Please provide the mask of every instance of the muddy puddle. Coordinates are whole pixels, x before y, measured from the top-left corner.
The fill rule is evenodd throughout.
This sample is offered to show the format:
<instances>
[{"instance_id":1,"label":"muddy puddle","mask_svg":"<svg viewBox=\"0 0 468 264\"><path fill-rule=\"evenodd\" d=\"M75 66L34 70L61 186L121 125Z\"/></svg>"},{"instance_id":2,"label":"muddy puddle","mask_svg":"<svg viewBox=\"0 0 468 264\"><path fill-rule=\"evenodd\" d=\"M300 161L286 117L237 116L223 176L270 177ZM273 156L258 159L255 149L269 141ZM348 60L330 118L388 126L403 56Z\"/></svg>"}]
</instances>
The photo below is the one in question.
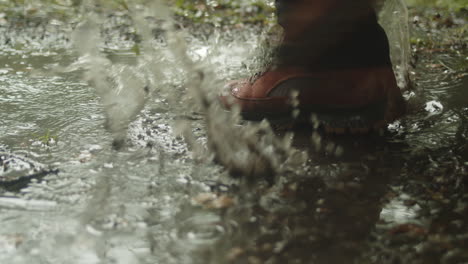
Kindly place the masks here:
<instances>
[{"instance_id":1,"label":"muddy puddle","mask_svg":"<svg viewBox=\"0 0 468 264\"><path fill-rule=\"evenodd\" d=\"M91 39L97 35L95 26L104 21L91 15L85 24L60 25L56 22L31 26L2 26L0 65L0 263L214 263L464 263L468 261L468 197L466 189L468 182L468 84L466 43L466 35L448 38L444 32L466 23L459 15L421 10L410 10L413 44L411 78L415 86L405 94L410 108L408 115L381 133L359 136L327 136L305 129L272 132L265 124L234 124L235 118L212 107L196 105L212 95L204 89L221 86L224 80L248 76L259 62L252 61L267 34L265 28L184 29L166 40L159 35L167 29L156 20L133 21L140 24L141 35L154 34L155 39L143 40L137 50L128 32L117 26L128 22L128 17L114 16L96 40L100 47L78 39ZM243 171L236 174L250 177L232 178L227 168L214 161L224 159L240 164L256 164L249 172L268 171L265 179ZM258 133L264 136L257 142L259 155L251 155L245 148ZM220 150L224 157L214 157L213 145L226 147ZM185 46L170 44L182 39Z\"/></svg>"}]
</instances>

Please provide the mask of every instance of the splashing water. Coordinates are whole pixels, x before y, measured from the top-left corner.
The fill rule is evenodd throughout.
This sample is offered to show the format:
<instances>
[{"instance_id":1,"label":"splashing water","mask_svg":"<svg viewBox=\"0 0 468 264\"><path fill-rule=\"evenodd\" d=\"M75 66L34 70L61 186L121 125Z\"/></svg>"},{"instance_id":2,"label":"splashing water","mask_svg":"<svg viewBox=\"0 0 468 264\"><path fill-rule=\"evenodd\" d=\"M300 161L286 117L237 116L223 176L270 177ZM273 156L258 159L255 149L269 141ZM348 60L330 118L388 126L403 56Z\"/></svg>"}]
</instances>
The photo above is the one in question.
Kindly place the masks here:
<instances>
[{"instance_id":1,"label":"splashing water","mask_svg":"<svg viewBox=\"0 0 468 264\"><path fill-rule=\"evenodd\" d=\"M19 74L9 77L0 74L3 109L15 118L2 116L14 129L1 128L5 135L0 137L13 144L4 148L29 155L28 159L10 159L25 161L33 159L60 169L59 174L34 181L19 193L1 193L0 263L32 263L266 263L251 256L256 254L271 259L270 263L285 263L288 257L287 250L306 250L296 255L308 260L316 256L333 259L334 255L321 250L321 243L332 243L338 251L347 253L357 248L351 228L360 236L373 228L376 215L386 221L406 221L422 211L417 205L411 211L403 208L411 196L397 198L384 209L377 204L388 195L384 191L396 166L392 161L405 150L398 149L396 154L389 154L377 146L377 151L360 150L353 138L343 154L343 148L316 134L311 137L318 150L323 143L324 152L307 154L295 148L293 135L277 136L267 123L242 123L236 111L227 113L218 105L217 96L225 80L248 76L256 67L254 58L260 53L269 53L262 48L265 36L256 28L242 35L236 30L213 29L209 34L196 35L173 18L170 9L159 1L141 1L127 6L126 14L106 17L92 1L85 1L72 37L74 51L64 62L54 57L45 63L61 62L70 66L56 67L58 78L34 77ZM398 19L400 25L390 25L393 52L397 71L406 72L405 19ZM56 141L44 143L28 135L29 131L38 131L43 126L58 128ZM445 117L448 106L434 98L426 106L429 118ZM383 21L393 21L387 10L402 10L398 17L406 16L401 1L387 1L382 14ZM110 18L128 24L134 38L113 29ZM16 114L20 106L28 113L48 117L38 121ZM327 158L338 153L350 156L350 162ZM32 168L18 162L18 171L29 173ZM309 145L311 135L306 134L298 144ZM22 69L21 64L4 70L16 73ZM274 186L263 183L262 178L277 180ZM417 128L410 128L410 136L418 139ZM227 174L242 177L248 184L230 178ZM380 142L372 138L364 138L366 142ZM425 148L429 143L413 141ZM408 217L395 218L398 212ZM39 162L34 168L44 168ZM107 131L101 127L105 121ZM313 247L319 248L311 255Z\"/></svg>"},{"instance_id":2,"label":"splashing water","mask_svg":"<svg viewBox=\"0 0 468 264\"><path fill-rule=\"evenodd\" d=\"M217 96L223 84L212 71L213 61L203 50L190 51L185 40L188 35L183 31L175 30L168 8L158 3L150 5L131 7L130 13L136 29L142 40L142 49L135 65L124 65L114 64L98 49L102 40L98 39L99 17L92 13L75 29L73 38L77 50L82 57L66 71L78 68L84 68L86 72L84 78L91 86L95 87L104 107L107 119L106 126L114 136L114 146L121 146L126 136L128 126L142 110L150 93L158 87L153 96L160 96L175 106L172 110L179 115L198 109L205 118L208 143L208 147L216 160L228 168L234 174L248 176L252 179L258 176L271 177L276 174L283 161L291 154L287 143L274 144L277 140L266 123L259 126L252 124L236 130L239 119L236 112L228 113L222 110L218 104ZM167 48L155 43L147 19L157 17L163 20L162 30L167 33L163 36ZM176 76L179 82L169 86L165 75ZM240 139L231 143L223 139L226 137ZM183 128L181 132L188 139L192 137ZM198 55L200 60L193 60L193 55ZM203 147L192 146L191 148L200 149ZM182 123L179 128L185 127Z\"/></svg>"},{"instance_id":3,"label":"splashing water","mask_svg":"<svg viewBox=\"0 0 468 264\"><path fill-rule=\"evenodd\" d=\"M389 0L384 2L384 5L380 13L380 23L385 30L389 38L391 58L393 63L399 87L406 90L411 88L411 81L409 75L409 68L411 55L409 31L409 14L404 0Z\"/></svg>"},{"instance_id":4,"label":"splashing water","mask_svg":"<svg viewBox=\"0 0 468 264\"><path fill-rule=\"evenodd\" d=\"M118 147L123 144L128 126L136 117L144 107L146 101L156 86L160 88L157 95L165 98L178 107L172 109L180 114L197 108L205 117L209 148L213 153L216 160L228 168L233 174L262 175L274 175L284 157L277 153L283 153L288 157L290 148L286 145L275 150L279 145L272 144L274 136L270 131L267 124L258 126L250 125L238 130L234 128L239 122L235 112L230 114L224 113L216 103L219 90L223 85L212 71L212 61L203 50L194 51L191 55L197 55L205 59L196 61L190 55L190 51L185 40L187 34L174 28L169 9L159 2L131 7L130 13L136 29L142 39L142 55L137 57L137 62L135 66L113 64L99 50L100 39L97 30L99 23L98 15L92 13L78 27L74 33L75 45L82 57L73 67L80 65L86 68L85 80L95 87L103 103L107 118L106 126L114 136L114 145ZM400 86L406 89L410 84L408 75L409 51L408 13L404 3L398 0L386 1L381 13L382 24L385 25L391 41L391 51ZM163 21L162 31L167 32L164 36L168 49L162 48L153 41L152 31L148 24L148 18L158 18ZM167 75L176 75L181 82L176 84L176 89L167 90L168 84ZM222 138L226 136L241 139L232 146ZM256 139L258 134L271 137L264 145L261 140ZM180 130L189 139L191 134ZM201 147L191 146L197 150ZM89 40L84 43L82 39Z\"/></svg>"},{"instance_id":5,"label":"splashing water","mask_svg":"<svg viewBox=\"0 0 468 264\"><path fill-rule=\"evenodd\" d=\"M216 223L218 217L207 219L205 214L199 217L190 216L188 221L173 208L175 204L184 204L187 197L183 194L178 194L185 184L196 185L191 191L206 190L206 185L196 183L207 177L181 176L181 182L172 182L171 177L185 171L186 165L175 159L166 162L164 156L184 154L184 159L188 159L185 147L175 150L159 141L155 144L156 150L144 155L145 150L135 150L135 144L141 137L158 138L162 135L140 135L138 115L147 116L143 123L162 115L175 129L176 135L182 135L193 152L192 156L197 159L214 159L228 168L232 173L247 176L253 182L256 176L270 177L280 172L286 160L299 161L291 152L291 137L279 141L266 123L246 125L240 130L238 114L221 111L216 99L223 82L218 78L243 71L240 66L221 73L213 70L213 65L233 65L232 60L239 62L255 56L249 50L260 43L260 39L252 39L246 46L235 43L226 44L222 31L216 32L204 43L197 45L197 40L187 41L188 34L182 30L176 30L168 8L158 2L147 5L129 5L130 18L140 38L138 54L134 55L131 61L113 61L103 50L105 40L100 35L100 29L105 20L94 11L94 5L88 3L87 12L72 34L72 40L79 57L73 64L55 71L67 74L83 70L83 80L95 89L104 111L107 129L114 139L114 147L122 151L102 160L82 174L83 188L91 197L87 199L70 191L69 201L77 204L65 212L49 214L52 224L60 217L62 224L55 229L45 225L41 232L50 232L54 235L39 244L33 242L30 249L36 253L28 255L26 246L14 263L26 263L36 254L40 254L45 262L55 262L72 257L71 263L99 263L103 260L119 263L140 263L146 259L163 263L197 263L199 259L192 259L192 251L199 248L201 244L212 243L210 223ZM193 133L189 120L198 116L205 118L207 144L201 143ZM137 176L132 176L135 164L143 164L155 159L159 163L157 177L139 177L152 175L153 166L144 166ZM80 162L86 163L95 156L101 156L102 147L98 146L80 153ZM5 200L4 204L16 204L16 208L31 206L48 208L49 204L38 199L39 203L31 205L20 200L16 201ZM40 186L33 186L26 192L53 200L60 199L44 192ZM238 56L228 59L225 55L230 46L236 47ZM154 29L151 25L166 33L158 39L153 38ZM170 134L171 126L156 125L166 134ZM62 176L57 178L57 185L66 184ZM79 216L76 220L67 216L77 212ZM225 141L226 137L237 138L237 141ZM153 191L163 200L154 200ZM211 168L200 168L199 175ZM53 209L61 210L62 206L54 204ZM156 111L154 118L146 112ZM213 173L207 173L209 179L213 181ZM21 225L27 225L27 219L22 219ZM129 178L132 178L131 187L127 187ZM210 50L206 50L206 42L210 43ZM188 227L177 231L176 226ZM166 174L171 175L168 179L163 179ZM168 137L163 140L178 140ZM157 221L158 225L147 222ZM156 254L149 254L151 249ZM200 232L192 231L201 228Z\"/></svg>"}]
</instances>

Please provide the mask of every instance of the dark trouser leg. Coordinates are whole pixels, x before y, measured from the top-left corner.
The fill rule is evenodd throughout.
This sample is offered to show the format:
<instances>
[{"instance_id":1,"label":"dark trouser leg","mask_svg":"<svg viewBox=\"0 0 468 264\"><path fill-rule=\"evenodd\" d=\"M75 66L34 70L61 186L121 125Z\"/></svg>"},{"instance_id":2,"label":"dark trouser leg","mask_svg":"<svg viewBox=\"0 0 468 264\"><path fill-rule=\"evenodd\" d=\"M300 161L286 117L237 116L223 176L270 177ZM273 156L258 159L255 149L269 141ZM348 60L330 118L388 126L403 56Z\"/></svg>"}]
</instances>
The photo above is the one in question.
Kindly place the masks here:
<instances>
[{"instance_id":1,"label":"dark trouser leg","mask_svg":"<svg viewBox=\"0 0 468 264\"><path fill-rule=\"evenodd\" d=\"M285 40L279 51L278 58L280 65L285 65L306 67L315 70L385 66L391 65L389 54L389 49L387 36L377 21L377 17L373 7L374 0L276 0L279 22L285 30Z\"/></svg>"},{"instance_id":2,"label":"dark trouser leg","mask_svg":"<svg viewBox=\"0 0 468 264\"><path fill-rule=\"evenodd\" d=\"M278 22L279 24L284 26L284 22L287 11L292 9L290 6L294 5L299 0L275 0L275 3L277 12Z\"/></svg>"}]
</instances>

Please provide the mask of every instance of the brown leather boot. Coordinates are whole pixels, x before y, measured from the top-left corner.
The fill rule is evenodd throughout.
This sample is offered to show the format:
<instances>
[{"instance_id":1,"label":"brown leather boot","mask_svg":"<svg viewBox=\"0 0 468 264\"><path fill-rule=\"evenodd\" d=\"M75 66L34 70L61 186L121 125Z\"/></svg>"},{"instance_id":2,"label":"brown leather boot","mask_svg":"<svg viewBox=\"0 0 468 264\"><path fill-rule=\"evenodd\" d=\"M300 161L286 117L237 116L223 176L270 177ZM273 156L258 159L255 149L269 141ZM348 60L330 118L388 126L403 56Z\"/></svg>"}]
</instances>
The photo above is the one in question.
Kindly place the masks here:
<instances>
[{"instance_id":1,"label":"brown leather boot","mask_svg":"<svg viewBox=\"0 0 468 264\"><path fill-rule=\"evenodd\" d=\"M366 131L371 128L379 128L403 115L405 111L405 102L397 85L390 59L388 39L385 33L378 23L371 0L296 0L289 3L289 7L279 15L280 22L284 29L284 39L279 48L275 64L254 79L230 82L227 87L229 95L221 97L223 103L227 108L238 105L244 118L256 120L267 119L284 119L310 121L312 116L332 132L341 133L347 131L355 132Z\"/></svg>"}]
</instances>

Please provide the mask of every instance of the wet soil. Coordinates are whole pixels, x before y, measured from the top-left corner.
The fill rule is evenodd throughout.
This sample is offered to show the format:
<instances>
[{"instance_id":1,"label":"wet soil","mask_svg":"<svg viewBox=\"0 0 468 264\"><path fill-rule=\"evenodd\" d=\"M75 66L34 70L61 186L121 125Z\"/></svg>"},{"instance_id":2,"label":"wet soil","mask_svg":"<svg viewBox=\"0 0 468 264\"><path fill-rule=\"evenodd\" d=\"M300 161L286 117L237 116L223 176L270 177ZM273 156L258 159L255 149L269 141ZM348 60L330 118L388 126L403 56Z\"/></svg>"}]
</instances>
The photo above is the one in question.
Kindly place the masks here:
<instances>
[{"instance_id":1,"label":"wet soil","mask_svg":"<svg viewBox=\"0 0 468 264\"><path fill-rule=\"evenodd\" d=\"M390 126L389 131L383 135L353 136L322 136L322 150L311 146L311 131L295 131L295 146L309 153L308 164L279 176L274 186L263 184L230 192L228 196L235 200L235 205L228 209L215 209L223 217L218 225L226 232L214 247L209 247L200 253L212 263L425 263L468 263L468 197L467 193L468 175L468 149L467 136L468 100L467 45L466 22L461 14L444 13L428 10L412 10L413 65L412 80L416 86L406 93L410 109L406 117ZM227 194L218 193L219 200ZM447 30L453 33L447 37Z\"/></svg>"},{"instance_id":2,"label":"wet soil","mask_svg":"<svg viewBox=\"0 0 468 264\"><path fill-rule=\"evenodd\" d=\"M66 33L54 25L5 29L0 40L7 47L21 43L37 43L58 50L55 54L14 54L3 49L2 109L0 145L1 178L0 221L0 251L10 263L28 263L39 259L40 263L57 263L73 255L77 263L97 263L101 260L116 263L373 263L468 263L468 171L468 92L466 22L463 14L429 10L412 10L413 67L411 75L416 88L405 93L411 109L405 118L389 126L387 133L358 136L338 136L322 135L320 146L311 130L295 130L293 147L308 154L307 162L288 167L275 176L273 184L261 178L247 181L231 178L225 170L205 157L194 157L183 138L174 135L173 123L182 117L171 111L171 104L160 98L153 98L130 128L126 147L118 151L112 149L110 136L102 126L104 119L101 108L91 88L82 83L78 73L60 73L58 77L23 77L32 69L50 70L51 64L67 64L74 60ZM115 60L134 61L134 36L119 26L120 17L108 26L109 43L117 42L127 54L107 50ZM192 125L194 138L206 145L205 123L199 114L190 113L184 119ZM6 167L17 171L8 175ZM21 88L14 91L14 84Z\"/></svg>"}]
</instances>

